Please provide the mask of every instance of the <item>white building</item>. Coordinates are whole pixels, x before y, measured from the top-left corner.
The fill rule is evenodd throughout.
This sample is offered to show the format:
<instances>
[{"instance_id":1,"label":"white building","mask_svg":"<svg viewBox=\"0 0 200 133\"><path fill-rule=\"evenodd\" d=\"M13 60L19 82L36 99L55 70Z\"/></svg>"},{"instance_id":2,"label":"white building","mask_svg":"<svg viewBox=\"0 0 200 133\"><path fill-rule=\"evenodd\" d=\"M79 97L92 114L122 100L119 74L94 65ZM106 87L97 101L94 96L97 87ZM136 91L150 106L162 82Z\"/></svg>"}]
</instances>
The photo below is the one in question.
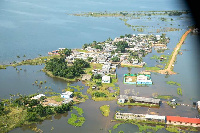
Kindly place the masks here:
<instances>
[{"instance_id":1,"label":"white building","mask_svg":"<svg viewBox=\"0 0 200 133\"><path fill-rule=\"evenodd\" d=\"M109 76L106 75L102 77L102 83L110 83L110 76Z\"/></svg>"},{"instance_id":2,"label":"white building","mask_svg":"<svg viewBox=\"0 0 200 133\"><path fill-rule=\"evenodd\" d=\"M61 98L63 98L67 99L72 98L73 94L72 96L73 92L67 91L66 92L61 94Z\"/></svg>"},{"instance_id":3,"label":"white building","mask_svg":"<svg viewBox=\"0 0 200 133\"><path fill-rule=\"evenodd\" d=\"M43 94L39 94L31 98L31 101L33 99L37 99L37 100L41 98L41 97L46 95Z\"/></svg>"},{"instance_id":4,"label":"white building","mask_svg":"<svg viewBox=\"0 0 200 133\"><path fill-rule=\"evenodd\" d=\"M150 78L151 77L149 77L145 75L140 75L138 76L137 77L137 84L152 84L152 82Z\"/></svg>"},{"instance_id":5,"label":"white building","mask_svg":"<svg viewBox=\"0 0 200 133\"><path fill-rule=\"evenodd\" d=\"M197 108L200 113L200 101L198 101L197 104Z\"/></svg>"}]
</instances>

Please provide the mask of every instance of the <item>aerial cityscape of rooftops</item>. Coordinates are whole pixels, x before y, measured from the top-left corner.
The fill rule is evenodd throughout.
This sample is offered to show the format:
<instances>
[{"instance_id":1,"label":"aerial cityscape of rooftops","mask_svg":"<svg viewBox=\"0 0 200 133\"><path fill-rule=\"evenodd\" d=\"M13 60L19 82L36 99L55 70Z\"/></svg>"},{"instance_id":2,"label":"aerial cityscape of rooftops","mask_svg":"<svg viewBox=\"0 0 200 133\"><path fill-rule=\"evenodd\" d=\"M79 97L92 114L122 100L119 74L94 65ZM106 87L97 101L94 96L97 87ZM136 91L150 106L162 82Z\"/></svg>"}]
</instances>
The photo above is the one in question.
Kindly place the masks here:
<instances>
[{"instance_id":1,"label":"aerial cityscape of rooftops","mask_svg":"<svg viewBox=\"0 0 200 133\"><path fill-rule=\"evenodd\" d=\"M27 83L32 90L13 91L13 92L6 90L4 94L0 95L0 132L29 132L29 130L40 133L45 132L57 132L69 130L71 132L107 132L111 133L138 132L200 132L200 100L198 94L192 93L195 89L196 80L187 78L196 74L196 73L185 75L187 70L182 67L183 63L195 65L190 59L194 49L191 49L192 42L197 43L196 39L199 35L199 31L191 21L190 11L186 10L171 10L167 11L149 11L89 12L69 14L66 15L76 17L78 20L87 17L96 21L102 17L106 22L108 18L119 18L119 23L124 22L123 26L129 29L129 32L115 37L108 37L103 41L95 41L83 44L81 48L71 48L67 47L49 50L47 57L40 55L36 58L30 58L17 55L18 60L5 64L0 64L0 74L5 74L11 71L14 78L21 84L26 84L19 80L23 75L31 81ZM6 98L2 95L9 95Z\"/></svg>"}]
</instances>

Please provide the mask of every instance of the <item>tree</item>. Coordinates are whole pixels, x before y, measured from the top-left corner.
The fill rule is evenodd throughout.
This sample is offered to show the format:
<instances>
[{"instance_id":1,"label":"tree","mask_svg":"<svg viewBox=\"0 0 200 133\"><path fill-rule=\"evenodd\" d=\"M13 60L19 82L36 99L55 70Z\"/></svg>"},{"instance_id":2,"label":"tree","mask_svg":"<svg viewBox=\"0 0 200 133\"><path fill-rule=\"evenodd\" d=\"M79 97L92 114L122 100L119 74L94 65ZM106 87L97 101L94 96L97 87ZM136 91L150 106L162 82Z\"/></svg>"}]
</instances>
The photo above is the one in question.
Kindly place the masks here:
<instances>
[{"instance_id":1,"label":"tree","mask_svg":"<svg viewBox=\"0 0 200 133\"><path fill-rule=\"evenodd\" d=\"M4 105L1 101L0 103L0 115L3 114L4 109Z\"/></svg>"},{"instance_id":2,"label":"tree","mask_svg":"<svg viewBox=\"0 0 200 133\"><path fill-rule=\"evenodd\" d=\"M40 103L39 102L37 99L32 99L29 104L30 107L34 106Z\"/></svg>"},{"instance_id":3,"label":"tree","mask_svg":"<svg viewBox=\"0 0 200 133\"><path fill-rule=\"evenodd\" d=\"M120 41L114 44L117 46L117 50L115 51L120 51L121 53L125 52L125 48L128 48L128 43L125 41Z\"/></svg>"},{"instance_id":4,"label":"tree","mask_svg":"<svg viewBox=\"0 0 200 133\"><path fill-rule=\"evenodd\" d=\"M85 49L90 45L85 43L82 47L84 49Z\"/></svg>"},{"instance_id":5,"label":"tree","mask_svg":"<svg viewBox=\"0 0 200 133\"><path fill-rule=\"evenodd\" d=\"M90 63L92 61L93 57L88 57L87 59Z\"/></svg>"},{"instance_id":6,"label":"tree","mask_svg":"<svg viewBox=\"0 0 200 133\"><path fill-rule=\"evenodd\" d=\"M120 58L116 56L110 59L114 62L119 62L120 60Z\"/></svg>"},{"instance_id":7,"label":"tree","mask_svg":"<svg viewBox=\"0 0 200 133\"><path fill-rule=\"evenodd\" d=\"M28 121L37 121L38 119L38 114L35 112L28 112L26 118Z\"/></svg>"},{"instance_id":8,"label":"tree","mask_svg":"<svg viewBox=\"0 0 200 133\"><path fill-rule=\"evenodd\" d=\"M74 66L79 66L81 68L86 68L90 66L90 64L82 59L76 59L74 63Z\"/></svg>"},{"instance_id":9,"label":"tree","mask_svg":"<svg viewBox=\"0 0 200 133\"><path fill-rule=\"evenodd\" d=\"M71 49L67 49L67 47L64 51L65 56L70 56L72 52Z\"/></svg>"},{"instance_id":10,"label":"tree","mask_svg":"<svg viewBox=\"0 0 200 133\"><path fill-rule=\"evenodd\" d=\"M95 74L97 75L94 75L94 79L101 79L103 77L99 74Z\"/></svg>"}]
</instances>

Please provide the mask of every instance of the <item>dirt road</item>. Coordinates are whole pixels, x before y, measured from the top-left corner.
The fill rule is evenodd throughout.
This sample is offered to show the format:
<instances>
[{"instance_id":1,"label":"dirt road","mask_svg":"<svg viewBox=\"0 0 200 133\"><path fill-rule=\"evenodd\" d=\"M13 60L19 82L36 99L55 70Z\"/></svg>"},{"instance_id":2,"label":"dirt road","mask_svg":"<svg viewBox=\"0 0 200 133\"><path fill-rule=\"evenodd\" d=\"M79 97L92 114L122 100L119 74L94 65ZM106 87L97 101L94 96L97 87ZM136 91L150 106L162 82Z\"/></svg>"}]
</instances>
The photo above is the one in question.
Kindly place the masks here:
<instances>
[{"instance_id":1,"label":"dirt road","mask_svg":"<svg viewBox=\"0 0 200 133\"><path fill-rule=\"evenodd\" d=\"M184 42L184 41L189 33L193 30L190 29L184 33L179 42L174 49L172 53L171 59L169 61L167 68L163 70L159 70L158 73L164 74L168 74L172 75L173 74L177 74L173 71L174 63L176 60L177 55L179 50Z\"/></svg>"}]
</instances>

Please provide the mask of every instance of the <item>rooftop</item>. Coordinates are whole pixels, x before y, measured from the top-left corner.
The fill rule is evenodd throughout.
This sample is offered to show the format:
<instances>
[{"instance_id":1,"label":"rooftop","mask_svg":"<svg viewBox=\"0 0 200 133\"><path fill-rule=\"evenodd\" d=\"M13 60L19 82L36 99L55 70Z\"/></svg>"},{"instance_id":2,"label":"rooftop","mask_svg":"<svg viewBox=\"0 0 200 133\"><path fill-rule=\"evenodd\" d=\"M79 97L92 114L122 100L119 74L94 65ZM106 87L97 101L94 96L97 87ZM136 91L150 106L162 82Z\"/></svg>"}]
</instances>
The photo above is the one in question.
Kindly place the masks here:
<instances>
[{"instance_id":1,"label":"rooftop","mask_svg":"<svg viewBox=\"0 0 200 133\"><path fill-rule=\"evenodd\" d=\"M167 116L167 121L173 121L180 122L191 123L200 124L200 119L196 118L180 117L181 116Z\"/></svg>"}]
</instances>

